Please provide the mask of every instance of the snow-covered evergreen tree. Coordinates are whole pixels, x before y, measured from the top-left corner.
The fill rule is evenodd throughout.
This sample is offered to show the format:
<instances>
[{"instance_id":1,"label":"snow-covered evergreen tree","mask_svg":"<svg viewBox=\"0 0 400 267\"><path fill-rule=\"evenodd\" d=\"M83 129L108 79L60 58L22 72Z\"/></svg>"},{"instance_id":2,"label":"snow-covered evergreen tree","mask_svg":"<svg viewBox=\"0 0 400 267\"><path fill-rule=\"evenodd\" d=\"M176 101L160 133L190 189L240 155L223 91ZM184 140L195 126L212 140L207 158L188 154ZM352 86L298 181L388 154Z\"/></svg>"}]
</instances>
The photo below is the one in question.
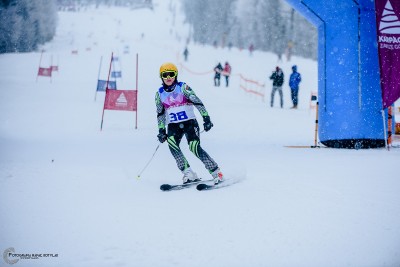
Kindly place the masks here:
<instances>
[{"instance_id":1,"label":"snow-covered evergreen tree","mask_svg":"<svg viewBox=\"0 0 400 267\"><path fill-rule=\"evenodd\" d=\"M273 52L277 54L283 54L288 46L292 46L292 53L311 58L316 58L317 50L317 33L315 28L301 16L293 11L293 10L287 3L282 0L241 0L225 1L199 0L195 1L187 0L182 0L187 22L191 24L193 30L192 37L195 42L222 45L231 44L239 48L248 48L250 44L254 45L256 49Z\"/></svg>"},{"instance_id":2,"label":"snow-covered evergreen tree","mask_svg":"<svg viewBox=\"0 0 400 267\"><path fill-rule=\"evenodd\" d=\"M42 44L52 39L55 34L57 23L57 9L54 1L40 0L30 1L32 0L11 0L0 2L0 53L15 52L27 52L35 50L39 44Z\"/></svg>"}]
</instances>

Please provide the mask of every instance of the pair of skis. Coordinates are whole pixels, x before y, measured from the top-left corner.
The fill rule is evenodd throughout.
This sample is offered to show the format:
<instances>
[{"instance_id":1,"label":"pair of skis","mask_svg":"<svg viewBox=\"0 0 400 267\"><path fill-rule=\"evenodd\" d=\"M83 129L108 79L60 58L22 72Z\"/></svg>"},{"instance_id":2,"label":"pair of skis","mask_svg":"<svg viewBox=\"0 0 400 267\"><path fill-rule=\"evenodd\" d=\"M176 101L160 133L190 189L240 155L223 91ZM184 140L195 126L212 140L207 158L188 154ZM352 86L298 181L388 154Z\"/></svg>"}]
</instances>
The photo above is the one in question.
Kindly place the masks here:
<instances>
[{"instance_id":1,"label":"pair of skis","mask_svg":"<svg viewBox=\"0 0 400 267\"><path fill-rule=\"evenodd\" d=\"M180 190L193 187L196 186L197 191L204 191L222 188L238 183L244 179L244 177L229 177L231 178L226 178L221 182L217 184L213 184L213 180L212 179L208 180L202 180L190 183L184 184L164 184L159 187L163 191L167 191Z\"/></svg>"},{"instance_id":2,"label":"pair of skis","mask_svg":"<svg viewBox=\"0 0 400 267\"><path fill-rule=\"evenodd\" d=\"M214 185L215 184L206 184L214 181L211 179L209 180L201 180L194 182L183 184L163 184L160 186L160 190L165 191L181 190L183 189L190 188L196 186L196 189L200 191L216 189L222 187L224 183L224 182Z\"/></svg>"}]
</instances>

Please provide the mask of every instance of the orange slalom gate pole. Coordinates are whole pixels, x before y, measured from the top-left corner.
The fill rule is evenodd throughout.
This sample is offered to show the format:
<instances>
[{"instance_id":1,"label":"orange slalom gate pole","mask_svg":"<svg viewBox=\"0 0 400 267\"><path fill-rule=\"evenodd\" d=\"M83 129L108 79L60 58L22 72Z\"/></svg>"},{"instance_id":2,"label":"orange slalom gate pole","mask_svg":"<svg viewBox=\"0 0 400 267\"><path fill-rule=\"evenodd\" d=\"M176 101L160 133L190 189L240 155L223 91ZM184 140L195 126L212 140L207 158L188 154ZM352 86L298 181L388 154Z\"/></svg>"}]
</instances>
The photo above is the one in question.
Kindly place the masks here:
<instances>
[{"instance_id":1,"label":"orange slalom gate pole","mask_svg":"<svg viewBox=\"0 0 400 267\"><path fill-rule=\"evenodd\" d=\"M389 106L388 109L388 133L387 142L388 148L392 143L392 123L393 119L392 112L392 106Z\"/></svg>"},{"instance_id":2,"label":"orange slalom gate pole","mask_svg":"<svg viewBox=\"0 0 400 267\"><path fill-rule=\"evenodd\" d=\"M135 129L137 129L138 119L138 52L136 55L136 116Z\"/></svg>"},{"instance_id":3,"label":"orange slalom gate pole","mask_svg":"<svg viewBox=\"0 0 400 267\"><path fill-rule=\"evenodd\" d=\"M316 105L316 113L315 128L315 134L314 143L314 147L317 147L318 133L318 115L319 103L317 100Z\"/></svg>"},{"instance_id":4,"label":"orange slalom gate pole","mask_svg":"<svg viewBox=\"0 0 400 267\"><path fill-rule=\"evenodd\" d=\"M108 89L109 91L108 86L111 70L113 58L113 54L112 52L111 58L109 70L108 76L106 84L106 90L105 94L106 94L104 102L102 115L100 131L102 131L103 123L104 119L104 115L105 107L107 99L107 91Z\"/></svg>"},{"instance_id":5,"label":"orange slalom gate pole","mask_svg":"<svg viewBox=\"0 0 400 267\"><path fill-rule=\"evenodd\" d=\"M320 148L322 147L317 145L318 137L318 111L319 103L317 100L316 105L316 115L315 126L315 130L314 145L308 146L286 146L284 147L293 148Z\"/></svg>"},{"instance_id":6,"label":"orange slalom gate pole","mask_svg":"<svg viewBox=\"0 0 400 267\"><path fill-rule=\"evenodd\" d=\"M43 54L43 50L42 49L39 63L39 65L38 69L40 69L42 58ZM38 80L38 78L39 74L38 72L36 79L36 83Z\"/></svg>"}]
</instances>

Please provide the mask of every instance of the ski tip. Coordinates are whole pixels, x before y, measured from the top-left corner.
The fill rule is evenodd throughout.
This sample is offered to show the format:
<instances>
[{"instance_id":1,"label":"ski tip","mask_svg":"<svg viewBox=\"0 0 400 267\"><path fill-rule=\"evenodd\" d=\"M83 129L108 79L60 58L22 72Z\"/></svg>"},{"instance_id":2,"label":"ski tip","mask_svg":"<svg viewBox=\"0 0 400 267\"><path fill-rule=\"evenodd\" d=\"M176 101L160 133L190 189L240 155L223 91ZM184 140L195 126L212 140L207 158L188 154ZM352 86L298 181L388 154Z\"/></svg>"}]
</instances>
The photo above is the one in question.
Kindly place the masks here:
<instances>
[{"instance_id":1,"label":"ski tip","mask_svg":"<svg viewBox=\"0 0 400 267\"><path fill-rule=\"evenodd\" d=\"M172 187L172 186L168 184L164 184L160 186L160 190L165 191L167 191L171 189Z\"/></svg>"},{"instance_id":2,"label":"ski tip","mask_svg":"<svg viewBox=\"0 0 400 267\"><path fill-rule=\"evenodd\" d=\"M208 185L204 184L198 184L196 188L197 190L201 191L208 188Z\"/></svg>"}]
</instances>

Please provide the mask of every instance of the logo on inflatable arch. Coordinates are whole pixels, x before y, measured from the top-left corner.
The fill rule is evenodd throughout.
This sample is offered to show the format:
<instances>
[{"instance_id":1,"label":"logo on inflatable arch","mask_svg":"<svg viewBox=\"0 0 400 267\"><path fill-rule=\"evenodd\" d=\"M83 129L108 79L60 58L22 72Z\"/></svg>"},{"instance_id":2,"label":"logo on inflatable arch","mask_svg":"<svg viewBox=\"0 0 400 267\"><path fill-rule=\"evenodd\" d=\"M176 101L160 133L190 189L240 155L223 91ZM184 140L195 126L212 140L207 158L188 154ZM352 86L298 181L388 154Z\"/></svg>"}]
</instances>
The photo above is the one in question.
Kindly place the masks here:
<instances>
[{"instance_id":1,"label":"logo on inflatable arch","mask_svg":"<svg viewBox=\"0 0 400 267\"><path fill-rule=\"evenodd\" d=\"M395 12L391 3L390 0L388 0L382 13L382 15L379 26L379 30L381 33L388 34L400 34L400 22L399 18Z\"/></svg>"},{"instance_id":2,"label":"logo on inflatable arch","mask_svg":"<svg viewBox=\"0 0 400 267\"><path fill-rule=\"evenodd\" d=\"M388 0L385 5L384 9L382 10L382 14L379 20L379 31L378 40L380 44L380 49L395 50L400 50L400 21L399 16L400 14L396 14L395 10L393 7L392 3Z\"/></svg>"}]
</instances>

